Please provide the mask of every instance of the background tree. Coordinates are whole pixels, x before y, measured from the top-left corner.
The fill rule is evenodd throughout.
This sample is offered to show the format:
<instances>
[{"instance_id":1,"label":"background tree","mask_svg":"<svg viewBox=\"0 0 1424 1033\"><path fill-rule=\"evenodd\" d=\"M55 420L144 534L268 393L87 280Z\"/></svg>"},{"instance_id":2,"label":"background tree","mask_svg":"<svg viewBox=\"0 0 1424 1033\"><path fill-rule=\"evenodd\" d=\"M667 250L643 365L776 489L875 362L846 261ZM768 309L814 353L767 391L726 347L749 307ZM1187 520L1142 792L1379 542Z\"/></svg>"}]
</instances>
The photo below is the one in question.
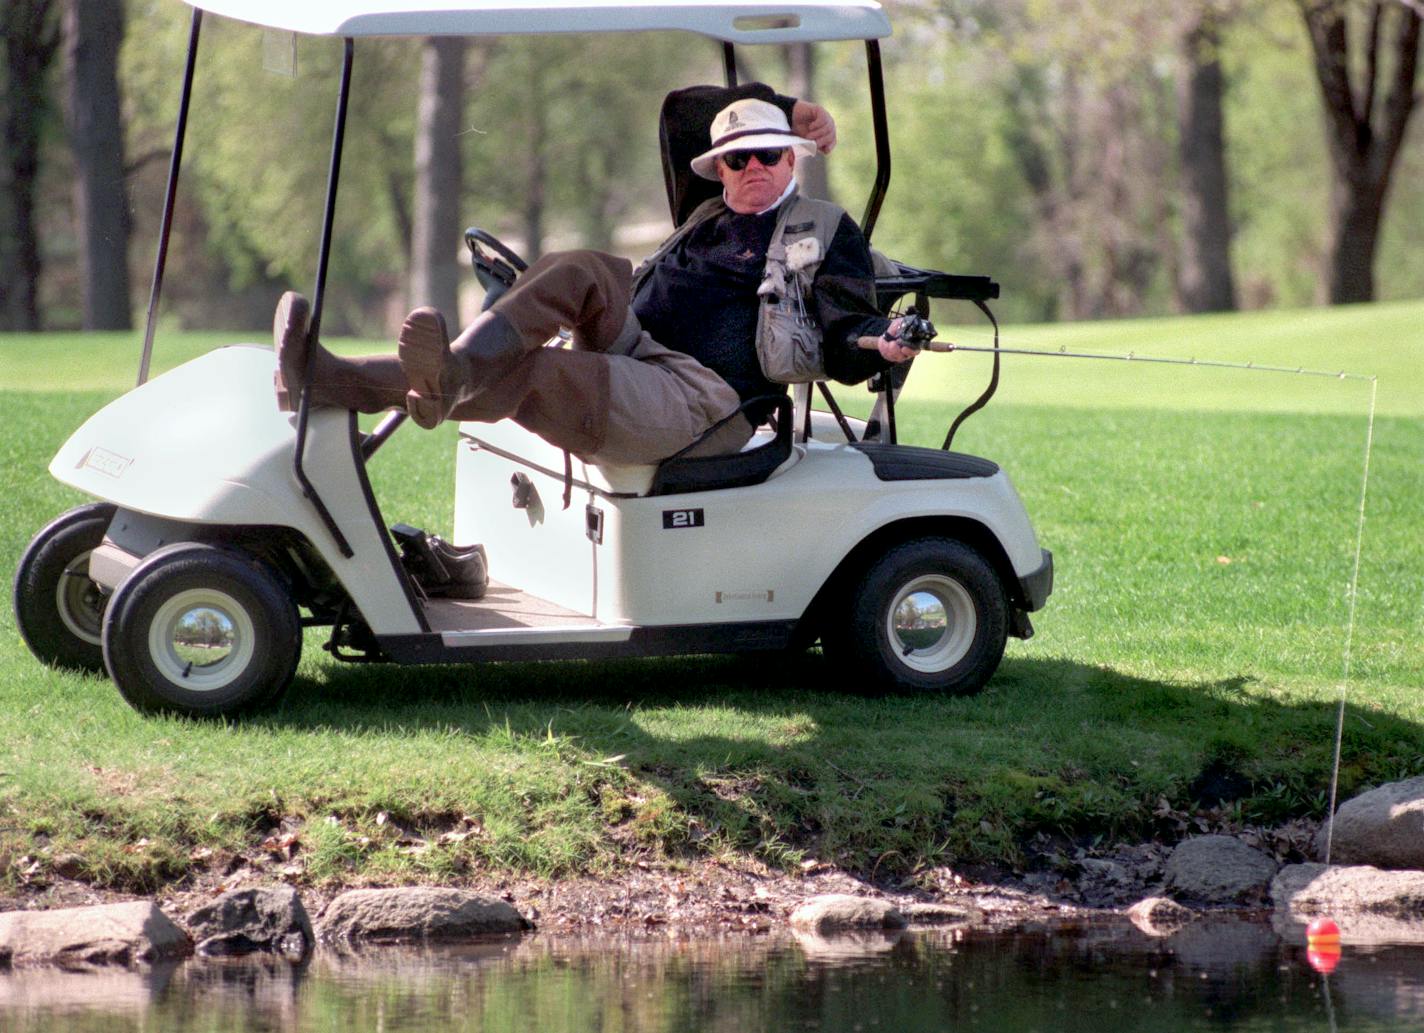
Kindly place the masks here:
<instances>
[{"instance_id":1,"label":"background tree","mask_svg":"<svg viewBox=\"0 0 1424 1033\"><path fill-rule=\"evenodd\" d=\"M4 156L0 161L0 329L27 331L38 330L41 324L38 301L41 261L35 207L39 174L42 129L49 104L46 74L60 41L55 6L47 0L7 0L0 8L0 24L4 40L4 66L0 97L0 117L3 121Z\"/></svg>"},{"instance_id":2,"label":"background tree","mask_svg":"<svg viewBox=\"0 0 1424 1033\"><path fill-rule=\"evenodd\" d=\"M1330 253L1324 286L1330 303L1371 301L1375 296L1374 264L1393 173L1416 101L1422 10L1419 0L1379 0L1361 5L1344 0L1297 0L1310 38L1324 112L1327 142L1333 174Z\"/></svg>"},{"instance_id":3,"label":"background tree","mask_svg":"<svg viewBox=\"0 0 1424 1033\"><path fill-rule=\"evenodd\" d=\"M786 44L782 49L785 71L784 82L779 85L778 93L813 101L819 97L816 80L816 54L814 46L809 43ZM799 187L806 195L814 198L831 199L827 161L826 157L818 155L815 159L801 162L796 170Z\"/></svg>"},{"instance_id":4,"label":"background tree","mask_svg":"<svg viewBox=\"0 0 1424 1033\"><path fill-rule=\"evenodd\" d=\"M1005 130L1037 213L1032 244L1042 268L1060 285L1058 316L1074 319L1137 315L1163 303L1174 279L1175 249L1164 229L1172 226L1172 84L1160 59L1172 27L1149 0L1131 0L1107 9L1086 0L1066 0L1050 8L1005 5L1001 24L985 43L1000 48L1010 60L999 89L1009 117Z\"/></svg>"},{"instance_id":5,"label":"background tree","mask_svg":"<svg viewBox=\"0 0 1424 1033\"><path fill-rule=\"evenodd\" d=\"M410 287L407 307L431 305L441 311L452 326L459 322L458 294L459 270L455 260L460 220L460 198L462 183L460 133L463 125L465 40L458 37L438 37L425 40L420 51L422 63L415 134L415 180L410 261Z\"/></svg>"},{"instance_id":6,"label":"background tree","mask_svg":"<svg viewBox=\"0 0 1424 1033\"><path fill-rule=\"evenodd\" d=\"M132 328L128 248L130 221L125 179L125 154L117 60L124 34L124 8L122 2L98 3L70 0L64 11L64 61L67 126L75 164L74 203L84 330L126 330Z\"/></svg>"},{"instance_id":7,"label":"background tree","mask_svg":"<svg viewBox=\"0 0 1424 1033\"><path fill-rule=\"evenodd\" d=\"M1224 79L1220 54L1222 11L1209 2L1193 10L1187 5L1183 44L1183 69L1177 84L1178 137L1181 172L1181 245L1177 276L1178 301L1185 312L1233 311L1237 305L1231 258L1232 233L1224 129Z\"/></svg>"}]
</instances>

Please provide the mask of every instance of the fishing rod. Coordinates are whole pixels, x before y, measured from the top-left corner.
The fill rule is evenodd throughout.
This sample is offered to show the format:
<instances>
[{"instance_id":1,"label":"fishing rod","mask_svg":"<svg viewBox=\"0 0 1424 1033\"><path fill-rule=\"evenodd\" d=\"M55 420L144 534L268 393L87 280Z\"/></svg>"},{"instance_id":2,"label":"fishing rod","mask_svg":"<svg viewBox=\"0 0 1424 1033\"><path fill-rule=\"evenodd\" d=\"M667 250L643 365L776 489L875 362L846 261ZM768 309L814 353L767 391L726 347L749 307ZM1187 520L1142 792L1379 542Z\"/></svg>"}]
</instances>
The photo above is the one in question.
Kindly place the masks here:
<instances>
[{"instance_id":1,"label":"fishing rod","mask_svg":"<svg viewBox=\"0 0 1424 1033\"><path fill-rule=\"evenodd\" d=\"M1246 362L1234 362L1219 360L1138 355L1132 352L1121 354L1068 351L1062 348L1056 351L1011 347L993 347L957 344L935 340L920 345L920 350L943 353L961 352L1117 361L1232 369L1277 373L1286 373L1346 380L1376 381L1376 375L1344 371L1332 371Z\"/></svg>"}]
</instances>

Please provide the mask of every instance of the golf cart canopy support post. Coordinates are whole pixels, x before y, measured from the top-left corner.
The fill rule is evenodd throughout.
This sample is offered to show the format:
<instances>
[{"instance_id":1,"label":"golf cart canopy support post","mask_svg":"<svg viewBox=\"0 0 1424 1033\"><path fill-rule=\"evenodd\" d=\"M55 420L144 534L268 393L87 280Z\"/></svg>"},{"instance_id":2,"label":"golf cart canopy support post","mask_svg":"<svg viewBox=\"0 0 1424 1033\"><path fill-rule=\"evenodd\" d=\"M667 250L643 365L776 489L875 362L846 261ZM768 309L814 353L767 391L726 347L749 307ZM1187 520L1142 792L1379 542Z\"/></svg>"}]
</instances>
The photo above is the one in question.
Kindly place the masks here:
<instances>
[{"instance_id":1,"label":"golf cart canopy support post","mask_svg":"<svg viewBox=\"0 0 1424 1033\"><path fill-rule=\"evenodd\" d=\"M171 231L178 179L180 171L194 76L197 50L203 13L200 9L195 8L192 13L189 42L178 115L163 208L158 246L137 384L142 386L148 379L158 307Z\"/></svg>"},{"instance_id":2,"label":"golf cart canopy support post","mask_svg":"<svg viewBox=\"0 0 1424 1033\"><path fill-rule=\"evenodd\" d=\"M317 274L310 320L307 332L309 358L314 349L310 345L318 340L329 260L348 108L354 50L353 42L349 37L344 40L343 60L334 129ZM307 499L312 503L324 525L335 540L342 555L348 558L354 554L350 544L306 473L303 465L310 409L310 388L305 384L300 397L297 434L293 459L293 472Z\"/></svg>"}]
</instances>

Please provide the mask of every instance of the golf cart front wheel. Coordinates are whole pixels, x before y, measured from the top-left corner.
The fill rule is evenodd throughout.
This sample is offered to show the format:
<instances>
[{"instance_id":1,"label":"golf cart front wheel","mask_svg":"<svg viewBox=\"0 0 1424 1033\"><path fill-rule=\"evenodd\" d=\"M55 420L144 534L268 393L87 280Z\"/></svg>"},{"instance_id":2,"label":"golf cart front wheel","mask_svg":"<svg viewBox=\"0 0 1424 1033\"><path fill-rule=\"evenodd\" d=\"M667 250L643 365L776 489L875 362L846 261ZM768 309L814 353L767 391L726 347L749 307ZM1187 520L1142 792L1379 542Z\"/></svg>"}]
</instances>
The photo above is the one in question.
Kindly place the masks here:
<instances>
[{"instance_id":1,"label":"golf cart front wheel","mask_svg":"<svg viewBox=\"0 0 1424 1033\"><path fill-rule=\"evenodd\" d=\"M107 669L126 700L138 710L208 716L237 714L272 700L288 686L300 656L301 632L298 614L286 588L262 562L236 550L186 542L163 549L149 556L113 595L104 623L103 648Z\"/></svg>"},{"instance_id":2,"label":"golf cart front wheel","mask_svg":"<svg viewBox=\"0 0 1424 1033\"><path fill-rule=\"evenodd\" d=\"M842 652L868 688L970 694L981 690L1000 664L1007 638L1008 602L998 575L978 551L959 541L942 538L921 538L897 545L870 566L861 580L849 608L849 621L831 652Z\"/></svg>"},{"instance_id":3,"label":"golf cart front wheel","mask_svg":"<svg viewBox=\"0 0 1424 1033\"><path fill-rule=\"evenodd\" d=\"M107 503L93 503L72 510L55 519L35 536L19 561L14 582L13 599L18 631L35 656L47 665L96 672L104 671L101 640L103 616L107 599L99 586L88 577L89 556L101 543L117 508Z\"/></svg>"}]
</instances>

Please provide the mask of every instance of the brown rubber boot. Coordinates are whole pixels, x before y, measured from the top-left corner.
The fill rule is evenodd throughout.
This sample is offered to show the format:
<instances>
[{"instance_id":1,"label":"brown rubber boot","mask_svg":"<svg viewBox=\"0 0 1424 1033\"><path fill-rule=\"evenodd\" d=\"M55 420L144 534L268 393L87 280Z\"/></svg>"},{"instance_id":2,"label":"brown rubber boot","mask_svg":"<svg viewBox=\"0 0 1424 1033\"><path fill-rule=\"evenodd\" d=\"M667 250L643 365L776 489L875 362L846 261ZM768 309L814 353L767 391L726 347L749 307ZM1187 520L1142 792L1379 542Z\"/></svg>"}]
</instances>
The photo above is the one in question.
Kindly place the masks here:
<instances>
[{"instance_id":1,"label":"brown rubber boot","mask_svg":"<svg viewBox=\"0 0 1424 1033\"><path fill-rule=\"evenodd\" d=\"M504 380L538 342L527 345L504 316L494 311L483 312L451 345L443 316L434 308L424 307L413 310L404 322L398 340L398 355L409 387L403 403L415 423L429 430L451 415L457 407L479 406L492 386ZM512 414L521 394L516 390L505 400L485 399L493 403L491 418Z\"/></svg>"},{"instance_id":2,"label":"brown rubber boot","mask_svg":"<svg viewBox=\"0 0 1424 1033\"><path fill-rule=\"evenodd\" d=\"M311 404L330 406L369 413L404 407L408 384L398 358L392 354L346 358L334 355L317 342L309 342L310 306L304 297L294 292L286 292L279 301L274 318L274 345L278 360L274 380L279 411L297 412L303 386L309 386Z\"/></svg>"}]
</instances>

